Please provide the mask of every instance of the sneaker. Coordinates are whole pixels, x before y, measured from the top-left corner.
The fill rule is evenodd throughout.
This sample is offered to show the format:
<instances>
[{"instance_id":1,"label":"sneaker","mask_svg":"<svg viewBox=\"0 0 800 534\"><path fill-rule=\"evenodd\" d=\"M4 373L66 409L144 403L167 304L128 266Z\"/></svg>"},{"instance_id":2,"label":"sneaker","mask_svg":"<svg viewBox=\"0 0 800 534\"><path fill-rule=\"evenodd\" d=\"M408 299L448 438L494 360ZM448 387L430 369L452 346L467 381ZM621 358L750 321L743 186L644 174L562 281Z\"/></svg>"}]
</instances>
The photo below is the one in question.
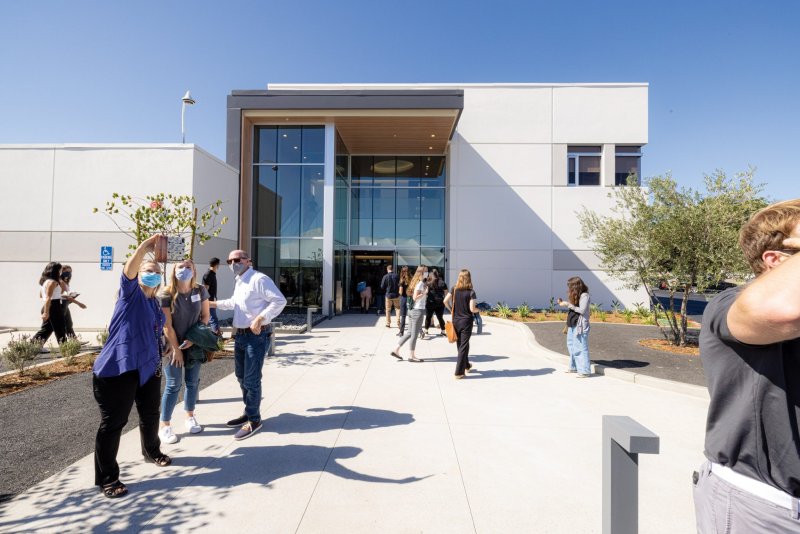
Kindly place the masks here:
<instances>
[{"instance_id":1,"label":"sneaker","mask_svg":"<svg viewBox=\"0 0 800 534\"><path fill-rule=\"evenodd\" d=\"M583 373L579 373L575 376L578 378L587 378L591 376L591 374Z\"/></svg>"},{"instance_id":2,"label":"sneaker","mask_svg":"<svg viewBox=\"0 0 800 534\"><path fill-rule=\"evenodd\" d=\"M250 421L248 421L235 434L234 439L238 441L246 439L250 437L262 428L262 422L255 423Z\"/></svg>"},{"instance_id":3,"label":"sneaker","mask_svg":"<svg viewBox=\"0 0 800 534\"><path fill-rule=\"evenodd\" d=\"M575 369L568 369L563 372L567 373L577 373L577 370Z\"/></svg>"},{"instance_id":4,"label":"sneaker","mask_svg":"<svg viewBox=\"0 0 800 534\"><path fill-rule=\"evenodd\" d=\"M175 435L171 426L162 426L159 431L159 437L162 443L172 444L177 443L178 439L176 435Z\"/></svg>"},{"instance_id":5,"label":"sneaker","mask_svg":"<svg viewBox=\"0 0 800 534\"><path fill-rule=\"evenodd\" d=\"M200 433L204 429L199 424L194 416L191 416L185 419L185 428L189 433L194 434Z\"/></svg>"},{"instance_id":6,"label":"sneaker","mask_svg":"<svg viewBox=\"0 0 800 534\"><path fill-rule=\"evenodd\" d=\"M248 421L247 415L243 415L241 416L231 420L226 423L226 426L230 428L237 428L241 426Z\"/></svg>"},{"instance_id":7,"label":"sneaker","mask_svg":"<svg viewBox=\"0 0 800 534\"><path fill-rule=\"evenodd\" d=\"M49 348L44 346L40 349L40 353L49 353L51 352Z\"/></svg>"}]
</instances>

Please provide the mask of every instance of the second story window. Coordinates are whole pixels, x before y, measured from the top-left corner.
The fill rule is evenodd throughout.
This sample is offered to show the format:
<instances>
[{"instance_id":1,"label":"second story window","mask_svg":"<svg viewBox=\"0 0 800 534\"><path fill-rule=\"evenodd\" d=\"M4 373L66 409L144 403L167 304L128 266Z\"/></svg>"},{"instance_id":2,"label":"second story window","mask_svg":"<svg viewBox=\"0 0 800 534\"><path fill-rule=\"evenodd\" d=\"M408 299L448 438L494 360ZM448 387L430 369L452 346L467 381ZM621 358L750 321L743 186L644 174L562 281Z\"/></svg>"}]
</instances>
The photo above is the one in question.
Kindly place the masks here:
<instances>
[{"instance_id":1,"label":"second story window","mask_svg":"<svg viewBox=\"0 0 800 534\"><path fill-rule=\"evenodd\" d=\"M635 184L639 185L641 182L641 146L625 146L617 145L615 148L615 186L623 186L628 184L628 177L632 176Z\"/></svg>"},{"instance_id":2,"label":"second story window","mask_svg":"<svg viewBox=\"0 0 800 534\"><path fill-rule=\"evenodd\" d=\"M601 146L568 146L568 178L567 182L569 186L597 186L601 185L600 179L601 173Z\"/></svg>"}]
</instances>

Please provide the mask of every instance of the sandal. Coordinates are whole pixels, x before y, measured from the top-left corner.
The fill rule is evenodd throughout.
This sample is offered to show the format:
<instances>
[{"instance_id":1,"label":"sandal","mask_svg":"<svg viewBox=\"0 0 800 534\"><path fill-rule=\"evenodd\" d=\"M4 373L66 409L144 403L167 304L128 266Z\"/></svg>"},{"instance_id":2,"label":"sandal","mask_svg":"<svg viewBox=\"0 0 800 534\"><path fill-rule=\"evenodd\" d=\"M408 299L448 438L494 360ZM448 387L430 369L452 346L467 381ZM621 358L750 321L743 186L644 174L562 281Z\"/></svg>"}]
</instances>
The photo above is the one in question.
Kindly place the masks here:
<instances>
[{"instance_id":1,"label":"sandal","mask_svg":"<svg viewBox=\"0 0 800 534\"><path fill-rule=\"evenodd\" d=\"M129 492L126 486L118 480L117 481L107 484L102 485L100 490L106 498L119 498L126 495Z\"/></svg>"},{"instance_id":2,"label":"sandal","mask_svg":"<svg viewBox=\"0 0 800 534\"><path fill-rule=\"evenodd\" d=\"M144 456L145 461L156 465L160 467L165 467L170 466L172 462L170 457L164 454L160 454L154 457Z\"/></svg>"},{"instance_id":3,"label":"sandal","mask_svg":"<svg viewBox=\"0 0 800 534\"><path fill-rule=\"evenodd\" d=\"M389 354L392 356L398 359L398 360L402 360L402 358L397 352L393 351Z\"/></svg>"},{"instance_id":4,"label":"sandal","mask_svg":"<svg viewBox=\"0 0 800 534\"><path fill-rule=\"evenodd\" d=\"M414 357L409 357L408 360L410 362L416 362L414 363L424 362L424 359L422 359Z\"/></svg>"}]
</instances>

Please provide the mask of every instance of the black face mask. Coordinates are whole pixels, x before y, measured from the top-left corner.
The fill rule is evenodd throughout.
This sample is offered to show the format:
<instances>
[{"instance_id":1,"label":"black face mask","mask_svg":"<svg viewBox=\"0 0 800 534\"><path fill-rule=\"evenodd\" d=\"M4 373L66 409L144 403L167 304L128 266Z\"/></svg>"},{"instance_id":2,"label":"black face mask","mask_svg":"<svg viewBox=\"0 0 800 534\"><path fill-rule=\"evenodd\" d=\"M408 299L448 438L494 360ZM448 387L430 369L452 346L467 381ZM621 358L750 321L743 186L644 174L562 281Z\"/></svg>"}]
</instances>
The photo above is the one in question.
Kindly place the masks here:
<instances>
[{"instance_id":1,"label":"black face mask","mask_svg":"<svg viewBox=\"0 0 800 534\"><path fill-rule=\"evenodd\" d=\"M71 273L62 273L61 275L61 279L66 281L67 279L68 281L71 277Z\"/></svg>"}]
</instances>

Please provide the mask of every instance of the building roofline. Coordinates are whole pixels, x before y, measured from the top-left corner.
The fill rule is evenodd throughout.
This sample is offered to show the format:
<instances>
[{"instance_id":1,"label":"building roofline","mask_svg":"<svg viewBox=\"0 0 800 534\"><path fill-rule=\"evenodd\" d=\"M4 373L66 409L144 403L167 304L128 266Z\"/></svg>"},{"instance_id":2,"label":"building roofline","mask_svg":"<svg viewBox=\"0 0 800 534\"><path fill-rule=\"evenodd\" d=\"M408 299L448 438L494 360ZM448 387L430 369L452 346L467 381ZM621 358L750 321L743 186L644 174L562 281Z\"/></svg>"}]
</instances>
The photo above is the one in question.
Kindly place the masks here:
<instances>
[{"instance_id":1,"label":"building roofline","mask_svg":"<svg viewBox=\"0 0 800 534\"><path fill-rule=\"evenodd\" d=\"M381 84L366 83L362 84L354 83L328 84L298 84L292 83L268 84L267 91L332 91L381 91L394 90L415 91L478 88L542 88L565 87L591 87L604 88L637 87L649 87L649 82L613 82L543 83L511 83L500 82L496 83L425 83L395 84L389 83Z\"/></svg>"}]
</instances>

